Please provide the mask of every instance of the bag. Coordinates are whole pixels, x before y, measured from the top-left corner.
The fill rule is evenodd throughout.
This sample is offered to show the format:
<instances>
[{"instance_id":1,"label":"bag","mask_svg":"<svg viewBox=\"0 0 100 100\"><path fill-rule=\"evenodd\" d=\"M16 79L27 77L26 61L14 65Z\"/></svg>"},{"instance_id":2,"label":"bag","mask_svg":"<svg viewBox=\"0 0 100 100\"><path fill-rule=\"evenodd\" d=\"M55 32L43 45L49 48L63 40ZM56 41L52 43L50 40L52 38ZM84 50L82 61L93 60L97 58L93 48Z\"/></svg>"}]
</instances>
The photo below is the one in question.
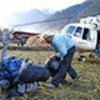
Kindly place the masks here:
<instances>
[{"instance_id":1,"label":"bag","mask_svg":"<svg viewBox=\"0 0 100 100\"><path fill-rule=\"evenodd\" d=\"M0 66L0 86L2 89L6 89L9 88L10 84L10 80L8 79L10 79L10 75L9 74L5 69Z\"/></svg>"},{"instance_id":2,"label":"bag","mask_svg":"<svg viewBox=\"0 0 100 100\"><path fill-rule=\"evenodd\" d=\"M2 89L6 89L10 87L10 81L6 79L2 79L1 81L0 79L0 86Z\"/></svg>"},{"instance_id":3,"label":"bag","mask_svg":"<svg viewBox=\"0 0 100 100\"><path fill-rule=\"evenodd\" d=\"M11 76L10 75L5 69L0 69L0 80L8 78L7 79Z\"/></svg>"},{"instance_id":4,"label":"bag","mask_svg":"<svg viewBox=\"0 0 100 100\"><path fill-rule=\"evenodd\" d=\"M56 71L59 67L60 65L60 60L54 59L50 59L47 63L47 65L46 65L48 69L52 69Z\"/></svg>"},{"instance_id":5,"label":"bag","mask_svg":"<svg viewBox=\"0 0 100 100\"><path fill-rule=\"evenodd\" d=\"M26 65L20 68L18 75L18 81L21 81L25 83L29 83L41 81L45 81L49 78L50 74L47 68L41 66L35 65L31 63L32 64L27 64L26 62Z\"/></svg>"},{"instance_id":6,"label":"bag","mask_svg":"<svg viewBox=\"0 0 100 100\"><path fill-rule=\"evenodd\" d=\"M7 58L2 61L3 67L4 68L5 68L12 78L15 79L21 66L22 60L22 59L15 57L11 57Z\"/></svg>"},{"instance_id":7,"label":"bag","mask_svg":"<svg viewBox=\"0 0 100 100\"><path fill-rule=\"evenodd\" d=\"M58 72L61 60L59 59L49 59L46 65L46 67L49 71L51 76L54 77L56 74Z\"/></svg>"}]
</instances>

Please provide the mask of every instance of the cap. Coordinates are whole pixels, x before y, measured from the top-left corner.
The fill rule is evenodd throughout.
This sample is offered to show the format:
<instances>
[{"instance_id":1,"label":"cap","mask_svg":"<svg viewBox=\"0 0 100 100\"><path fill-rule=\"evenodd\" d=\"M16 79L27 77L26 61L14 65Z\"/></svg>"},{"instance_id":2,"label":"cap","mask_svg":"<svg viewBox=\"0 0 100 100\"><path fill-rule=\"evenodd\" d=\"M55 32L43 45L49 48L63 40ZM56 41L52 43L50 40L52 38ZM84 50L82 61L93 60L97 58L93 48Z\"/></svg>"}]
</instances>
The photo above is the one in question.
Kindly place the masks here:
<instances>
[{"instance_id":1,"label":"cap","mask_svg":"<svg viewBox=\"0 0 100 100\"><path fill-rule=\"evenodd\" d=\"M43 38L47 38L52 36L55 35L49 32L46 32L42 34Z\"/></svg>"},{"instance_id":2,"label":"cap","mask_svg":"<svg viewBox=\"0 0 100 100\"><path fill-rule=\"evenodd\" d=\"M52 36L55 35L49 32L44 32L46 33L42 33L40 36L40 40L41 42L45 40L45 38L47 38Z\"/></svg>"}]
</instances>

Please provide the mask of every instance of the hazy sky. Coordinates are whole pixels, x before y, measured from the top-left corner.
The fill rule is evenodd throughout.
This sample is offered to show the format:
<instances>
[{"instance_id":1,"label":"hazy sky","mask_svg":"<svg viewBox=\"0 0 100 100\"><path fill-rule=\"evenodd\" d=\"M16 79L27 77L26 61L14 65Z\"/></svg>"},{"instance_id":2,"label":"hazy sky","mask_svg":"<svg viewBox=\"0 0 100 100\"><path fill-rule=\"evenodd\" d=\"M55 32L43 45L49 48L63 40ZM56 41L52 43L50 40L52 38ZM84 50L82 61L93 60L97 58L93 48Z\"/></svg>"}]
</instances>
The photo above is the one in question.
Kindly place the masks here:
<instances>
[{"instance_id":1,"label":"hazy sky","mask_svg":"<svg viewBox=\"0 0 100 100\"><path fill-rule=\"evenodd\" d=\"M19 12L23 12L28 11L35 8L36 9L49 9L49 10L51 9L57 11L71 6L76 4L81 3L86 0L0 0L0 26L9 25L10 25L10 21L12 25L12 22L16 20L14 16L13 17L13 13ZM9 19L9 23L8 21Z\"/></svg>"}]
</instances>

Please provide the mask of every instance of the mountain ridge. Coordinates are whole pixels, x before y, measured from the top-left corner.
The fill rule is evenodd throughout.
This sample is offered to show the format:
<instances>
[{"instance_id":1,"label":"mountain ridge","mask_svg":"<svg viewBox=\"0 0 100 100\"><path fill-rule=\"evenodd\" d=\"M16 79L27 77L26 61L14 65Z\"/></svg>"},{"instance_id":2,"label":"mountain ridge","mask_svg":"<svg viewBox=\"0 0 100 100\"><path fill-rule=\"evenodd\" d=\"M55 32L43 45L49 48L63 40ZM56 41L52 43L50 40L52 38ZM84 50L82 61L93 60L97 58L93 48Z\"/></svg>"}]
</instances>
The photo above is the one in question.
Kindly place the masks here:
<instances>
[{"instance_id":1,"label":"mountain ridge","mask_svg":"<svg viewBox=\"0 0 100 100\"><path fill-rule=\"evenodd\" d=\"M43 21L40 23L37 23L37 25L35 25L33 25L33 27L37 27L37 29L41 28L41 30L47 30L45 31L52 29L54 29L61 30L66 24L76 22L80 20L82 18L90 16L94 16L98 14L100 14L100 8L99 3L100 5L100 0L86 0L86 1L80 4L75 5L68 8L64 9L60 11L58 11L54 13L50 13L44 12L45 13L37 11L38 12L40 13L38 14L34 14L36 15L36 20L34 16L34 21L32 16L34 15L33 13L31 16L31 13L30 15L31 11L23 15L26 17L24 23L21 23L27 25L27 23L31 23L31 25L35 23L36 24L36 22ZM19 17L23 20L25 18L21 17L23 18ZM22 22L19 20L18 20L18 21ZM21 24L20 22L19 24Z\"/></svg>"}]
</instances>

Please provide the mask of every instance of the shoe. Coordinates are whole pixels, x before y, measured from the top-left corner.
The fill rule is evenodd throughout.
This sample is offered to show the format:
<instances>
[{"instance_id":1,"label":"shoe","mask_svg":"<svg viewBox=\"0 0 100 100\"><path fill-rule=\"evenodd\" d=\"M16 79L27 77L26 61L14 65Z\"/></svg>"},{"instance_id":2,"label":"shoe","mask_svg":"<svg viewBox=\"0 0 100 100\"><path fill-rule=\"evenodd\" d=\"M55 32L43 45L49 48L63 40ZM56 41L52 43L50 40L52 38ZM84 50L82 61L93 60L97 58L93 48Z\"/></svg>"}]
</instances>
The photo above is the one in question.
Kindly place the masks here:
<instances>
[{"instance_id":1,"label":"shoe","mask_svg":"<svg viewBox=\"0 0 100 100\"><path fill-rule=\"evenodd\" d=\"M47 83L49 84L44 84L45 87L50 88L56 88L56 86L51 83Z\"/></svg>"},{"instance_id":2,"label":"shoe","mask_svg":"<svg viewBox=\"0 0 100 100\"><path fill-rule=\"evenodd\" d=\"M78 74L74 80L74 82L78 81L81 76L83 76L83 74Z\"/></svg>"},{"instance_id":3,"label":"shoe","mask_svg":"<svg viewBox=\"0 0 100 100\"><path fill-rule=\"evenodd\" d=\"M76 81L79 81L80 77L84 75L85 74L81 73L77 75L75 79L73 79L72 85L74 85L78 82Z\"/></svg>"}]
</instances>

